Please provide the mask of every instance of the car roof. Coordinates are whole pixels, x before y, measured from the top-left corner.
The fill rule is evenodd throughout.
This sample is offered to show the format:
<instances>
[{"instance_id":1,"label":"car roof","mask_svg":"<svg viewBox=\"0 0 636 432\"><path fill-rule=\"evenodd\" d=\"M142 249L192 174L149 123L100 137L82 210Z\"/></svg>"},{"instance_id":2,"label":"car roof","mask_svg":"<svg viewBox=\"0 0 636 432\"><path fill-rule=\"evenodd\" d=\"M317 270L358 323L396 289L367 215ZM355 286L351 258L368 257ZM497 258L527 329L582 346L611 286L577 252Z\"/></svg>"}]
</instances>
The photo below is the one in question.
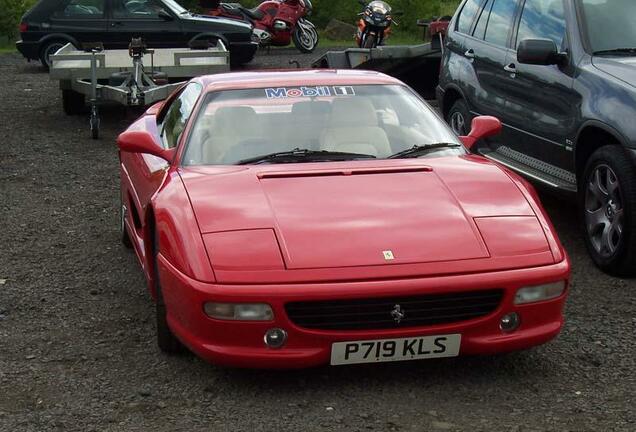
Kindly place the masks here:
<instances>
[{"instance_id":1,"label":"car roof","mask_svg":"<svg viewBox=\"0 0 636 432\"><path fill-rule=\"evenodd\" d=\"M397 79L375 71L357 70L313 69L306 70L276 70L249 72L238 72L203 76L198 79L208 91L214 91L232 89L243 89L269 87L288 87L330 85L404 85Z\"/></svg>"}]
</instances>

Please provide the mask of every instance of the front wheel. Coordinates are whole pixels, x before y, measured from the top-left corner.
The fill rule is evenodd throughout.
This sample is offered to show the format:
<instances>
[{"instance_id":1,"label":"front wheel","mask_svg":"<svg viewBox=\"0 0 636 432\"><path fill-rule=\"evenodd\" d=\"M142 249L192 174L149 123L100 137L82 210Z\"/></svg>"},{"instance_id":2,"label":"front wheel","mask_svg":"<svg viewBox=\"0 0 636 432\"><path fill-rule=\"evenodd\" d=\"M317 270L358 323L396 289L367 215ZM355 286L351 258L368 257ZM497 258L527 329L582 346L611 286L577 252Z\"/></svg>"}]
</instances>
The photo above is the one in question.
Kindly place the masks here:
<instances>
[{"instance_id":1,"label":"front wheel","mask_svg":"<svg viewBox=\"0 0 636 432\"><path fill-rule=\"evenodd\" d=\"M579 194L581 214L583 220L586 245L595 264L606 273L616 276L631 276L636 274L636 169L623 149L615 144L599 148L588 160L582 180Z\"/></svg>"},{"instance_id":2,"label":"front wheel","mask_svg":"<svg viewBox=\"0 0 636 432\"><path fill-rule=\"evenodd\" d=\"M159 249L158 242L159 238L156 232L154 233L153 264L153 268L154 282L156 297L155 309L157 338L157 343L160 350L166 353L173 354L183 353L186 350L182 343L178 340L169 327L167 320L167 308L162 293L161 285L158 268L158 262L157 257Z\"/></svg>"},{"instance_id":3,"label":"front wheel","mask_svg":"<svg viewBox=\"0 0 636 432\"><path fill-rule=\"evenodd\" d=\"M470 131L471 117L470 112L466 103L463 99L457 99L451 107L446 116L446 121L455 133L459 136L464 136L468 135Z\"/></svg>"},{"instance_id":4,"label":"front wheel","mask_svg":"<svg viewBox=\"0 0 636 432\"><path fill-rule=\"evenodd\" d=\"M292 37L294 44L298 50L304 53L311 53L315 50L318 45L319 41L319 36L314 26L299 23L294 30Z\"/></svg>"},{"instance_id":5,"label":"front wheel","mask_svg":"<svg viewBox=\"0 0 636 432\"><path fill-rule=\"evenodd\" d=\"M377 36L374 34L368 33L364 39L364 42L362 48L369 48L369 49L377 47Z\"/></svg>"}]
</instances>

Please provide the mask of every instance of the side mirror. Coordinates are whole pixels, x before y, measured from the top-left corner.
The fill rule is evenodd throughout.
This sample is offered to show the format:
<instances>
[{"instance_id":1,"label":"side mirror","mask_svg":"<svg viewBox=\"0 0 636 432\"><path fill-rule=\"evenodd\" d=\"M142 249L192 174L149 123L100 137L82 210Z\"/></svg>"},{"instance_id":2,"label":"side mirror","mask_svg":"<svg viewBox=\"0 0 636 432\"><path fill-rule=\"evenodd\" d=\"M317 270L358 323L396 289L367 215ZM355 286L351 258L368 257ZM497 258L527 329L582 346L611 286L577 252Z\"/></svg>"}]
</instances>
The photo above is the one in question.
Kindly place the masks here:
<instances>
[{"instance_id":1,"label":"side mirror","mask_svg":"<svg viewBox=\"0 0 636 432\"><path fill-rule=\"evenodd\" d=\"M173 160L175 149L166 149L161 146L149 132L141 130L134 130L132 131L127 131L120 134L117 140L118 147L122 152L151 154L165 160L170 163Z\"/></svg>"},{"instance_id":2,"label":"side mirror","mask_svg":"<svg viewBox=\"0 0 636 432\"><path fill-rule=\"evenodd\" d=\"M164 9L160 9L157 16L165 21L171 21L174 19L173 16Z\"/></svg>"},{"instance_id":3,"label":"side mirror","mask_svg":"<svg viewBox=\"0 0 636 432\"><path fill-rule=\"evenodd\" d=\"M473 119L471 126L471 130L468 136L461 136L460 138L466 148L470 151L476 142L482 139L494 136L500 133L502 129L502 124L498 118L490 116L478 116Z\"/></svg>"},{"instance_id":4,"label":"side mirror","mask_svg":"<svg viewBox=\"0 0 636 432\"><path fill-rule=\"evenodd\" d=\"M549 39L524 39L519 44L517 50L517 59L519 63L537 65L559 65L563 63L566 58L566 54L560 54L554 41Z\"/></svg>"}]
</instances>

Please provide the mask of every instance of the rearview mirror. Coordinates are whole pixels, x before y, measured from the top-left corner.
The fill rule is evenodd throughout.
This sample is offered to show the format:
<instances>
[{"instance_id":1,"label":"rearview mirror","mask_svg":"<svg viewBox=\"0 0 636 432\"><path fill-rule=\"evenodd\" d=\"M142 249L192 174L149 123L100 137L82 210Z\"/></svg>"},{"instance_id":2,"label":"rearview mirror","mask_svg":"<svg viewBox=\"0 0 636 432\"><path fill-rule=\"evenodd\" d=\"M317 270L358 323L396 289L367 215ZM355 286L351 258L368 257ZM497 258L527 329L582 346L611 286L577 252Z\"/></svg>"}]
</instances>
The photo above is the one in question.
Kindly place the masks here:
<instances>
[{"instance_id":1,"label":"rearview mirror","mask_svg":"<svg viewBox=\"0 0 636 432\"><path fill-rule=\"evenodd\" d=\"M482 139L494 136L500 133L502 129L502 124L498 118L490 116L479 116L472 119L471 130L468 136L461 136L460 138L466 148L470 151L476 142Z\"/></svg>"},{"instance_id":2,"label":"rearview mirror","mask_svg":"<svg viewBox=\"0 0 636 432\"><path fill-rule=\"evenodd\" d=\"M550 39L524 39L519 44L517 50L517 59L519 63L537 65L560 65L567 58L565 54L560 54L554 41Z\"/></svg>"},{"instance_id":3,"label":"rearview mirror","mask_svg":"<svg viewBox=\"0 0 636 432\"><path fill-rule=\"evenodd\" d=\"M167 161L172 162L175 153L175 149L165 149L156 141L153 135L146 131L127 131L120 134L117 140L118 147L122 152L151 154Z\"/></svg>"}]
</instances>

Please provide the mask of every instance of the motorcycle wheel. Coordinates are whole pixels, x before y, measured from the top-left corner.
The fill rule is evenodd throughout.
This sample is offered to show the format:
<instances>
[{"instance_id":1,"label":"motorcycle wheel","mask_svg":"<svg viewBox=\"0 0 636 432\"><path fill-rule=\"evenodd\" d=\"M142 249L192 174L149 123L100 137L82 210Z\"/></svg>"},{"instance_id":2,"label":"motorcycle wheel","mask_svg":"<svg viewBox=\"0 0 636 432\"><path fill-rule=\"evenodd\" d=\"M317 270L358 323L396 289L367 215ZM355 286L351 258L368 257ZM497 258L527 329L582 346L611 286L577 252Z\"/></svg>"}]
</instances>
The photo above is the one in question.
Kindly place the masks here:
<instances>
[{"instance_id":1,"label":"motorcycle wheel","mask_svg":"<svg viewBox=\"0 0 636 432\"><path fill-rule=\"evenodd\" d=\"M373 48L377 47L376 42L376 35L374 34L367 34L364 40L364 42L362 48Z\"/></svg>"},{"instance_id":2,"label":"motorcycle wheel","mask_svg":"<svg viewBox=\"0 0 636 432\"><path fill-rule=\"evenodd\" d=\"M319 36L315 29L311 28L306 30L300 27L301 26L296 26L292 35L293 42L297 49L303 53L312 53L316 48L318 44L319 40Z\"/></svg>"}]
</instances>

